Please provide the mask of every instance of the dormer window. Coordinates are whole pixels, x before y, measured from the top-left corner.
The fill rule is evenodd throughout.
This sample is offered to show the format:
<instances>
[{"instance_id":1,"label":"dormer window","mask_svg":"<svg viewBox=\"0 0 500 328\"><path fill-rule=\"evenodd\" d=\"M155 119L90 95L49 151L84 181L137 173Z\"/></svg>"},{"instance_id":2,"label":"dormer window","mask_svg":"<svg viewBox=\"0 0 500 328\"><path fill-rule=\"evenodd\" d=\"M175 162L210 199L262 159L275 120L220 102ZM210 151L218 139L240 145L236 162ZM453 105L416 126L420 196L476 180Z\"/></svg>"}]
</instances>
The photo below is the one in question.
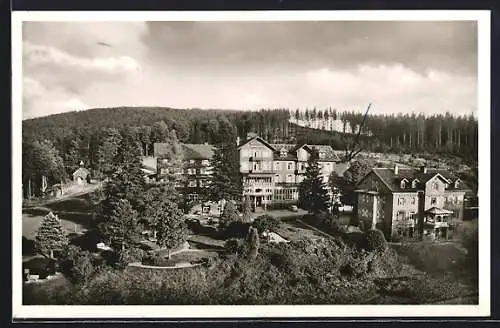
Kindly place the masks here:
<instances>
[{"instance_id":1,"label":"dormer window","mask_svg":"<svg viewBox=\"0 0 500 328\"><path fill-rule=\"evenodd\" d=\"M412 188L415 189L417 188L419 180L418 179L414 179L412 182Z\"/></svg>"},{"instance_id":2,"label":"dormer window","mask_svg":"<svg viewBox=\"0 0 500 328\"><path fill-rule=\"evenodd\" d=\"M280 152L280 156L282 157L286 157L287 155L287 153L286 149L281 149Z\"/></svg>"},{"instance_id":3,"label":"dormer window","mask_svg":"<svg viewBox=\"0 0 500 328\"><path fill-rule=\"evenodd\" d=\"M400 183L400 188L402 189L406 188L407 181L406 179L402 179Z\"/></svg>"},{"instance_id":4,"label":"dormer window","mask_svg":"<svg viewBox=\"0 0 500 328\"><path fill-rule=\"evenodd\" d=\"M460 179L458 179L454 182L454 186L456 189L460 187Z\"/></svg>"},{"instance_id":5,"label":"dormer window","mask_svg":"<svg viewBox=\"0 0 500 328\"><path fill-rule=\"evenodd\" d=\"M325 153L326 152L323 151L319 152L319 158L325 158Z\"/></svg>"}]
</instances>

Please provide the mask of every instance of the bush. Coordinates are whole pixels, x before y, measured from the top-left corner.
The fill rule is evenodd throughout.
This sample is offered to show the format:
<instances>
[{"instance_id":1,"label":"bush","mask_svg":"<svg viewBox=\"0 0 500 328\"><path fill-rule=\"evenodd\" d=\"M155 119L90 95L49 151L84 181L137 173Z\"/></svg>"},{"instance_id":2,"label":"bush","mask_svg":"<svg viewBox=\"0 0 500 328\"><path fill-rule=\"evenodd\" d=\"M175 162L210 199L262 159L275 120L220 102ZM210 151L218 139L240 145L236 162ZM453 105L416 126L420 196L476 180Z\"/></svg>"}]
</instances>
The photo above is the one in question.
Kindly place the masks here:
<instances>
[{"instance_id":1,"label":"bush","mask_svg":"<svg viewBox=\"0 0 500 328\"><path fill-rule=\"evenodd\" d=\"M119 268L124 268L129 265L128 264L136 262L142 262L142 259L146 256L146 252L143 250L139 248L130 248L119 252L118 255L118 262L114 264L116 264Z\"/></svg>"},{"instance_id":2,"label":"bush","mask_svg":"<svg viewBox=\"0 0 500 328\"><path fill-rule=\"evenodd\" d=\"M277 229L280 226L281 222L280 220L268 214L257 217L252 224L252 226L256 228L260 234L261 233L267 231L273 231Z\"/></svg>"},{"instance_id":3,"label":"bush","mask_svg":"<svg viewBox=\"0 0 500 328\"><path fill-rule=\"evenodd\" d=\"M241 254L245 252L246 250L246 245L242 239L235 238L231 238L225 241L224 248L227 254Z\"/></svg>"},{"instance_id":4,"label":"bush","mask_svg":"<svg viewBox=\"0 0 500 328\"><path fill-rule=\"evenodd\" d=\"M73 260L73 265L71 269L71 274L72 278L78 282L87 281L95 271L95 267L93 258L91 253L87 251L82 251L77 254Z\"/></svg>"},{"instance_id":5,"label":"bush","mask_svg":"<svg viewBox=\"0 0 500 328\"><path fill-rule=\"evenodd\" d=\"M233 222L232 222L227 225L225 225L222 231L222 237L225 238L244 238L247 234L250 224L248 223L244 223L240 221L235 221Z\"/></svg>"},{"instance_id":6,"label":"bush","mask_svg":"<svg viewBox=\"0 0 500 328\"><path fill-rule=\"evenodd\" d=\"M142 264L147 265L155 266L159 266L162 260L162 258L155 253L156 254L149 254L144 257L143 258L141 262Z\"/></svg>"},{"instance_id":7,"label":"bush","mask_svg":"<svg viewBox=\"0 0 500 328\"><path fill-rule=\"evenodd\" d=\"M385 251L388 247L388 245L383 233L379 230L369 230L366 235L367 247L368 251L375 251L381 253Z\"/></svg>"}]
</instances>

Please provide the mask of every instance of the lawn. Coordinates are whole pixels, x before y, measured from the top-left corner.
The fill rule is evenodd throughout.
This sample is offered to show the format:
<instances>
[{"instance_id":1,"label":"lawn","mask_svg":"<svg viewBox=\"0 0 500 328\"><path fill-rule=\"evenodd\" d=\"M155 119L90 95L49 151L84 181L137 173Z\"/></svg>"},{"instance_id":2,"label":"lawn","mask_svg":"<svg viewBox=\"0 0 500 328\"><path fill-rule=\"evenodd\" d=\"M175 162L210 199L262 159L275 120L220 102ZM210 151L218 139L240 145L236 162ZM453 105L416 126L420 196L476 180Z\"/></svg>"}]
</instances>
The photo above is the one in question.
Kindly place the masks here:
<instances>
[{"instance_id":1,"label":"lawn","mask_svg":"<svg viewBox=\"0 0 500 328\"><path fill-rule=\"evenodd\" d=\"M154 264L146 262L142 264L148 265L152 265L162 267L177 266L185 264L195 264L201 262L203 259L217 257L218 253L214 251L196 250L185 250L187 251L182 251L178 253L172 254L169 259L166 256L167 253L158 254L164 256L158 262Z\"/></svg>"},{"instance_id":2,"label":"lawn","mask_svg":"<svg viewBox=\"0 0 500 328\"><path fill-rule=\"evenodd\" d=\"M93 216L92 213L93 207L91 203L83 197L77 198L67 198L60 201L51 203L44 206L40 206L23 209L22 218L22 230L23 236L29 239L33 239L40 224L43 217L52 211L58 216L64 229L67 233L82 232L86 230L92 223Z\"/></svg>"},{"instance_id":3,"label":"lawn","mask_svg":"<svg viewBox=\"0 0 500 328\"><path fill-rule=\"evenodd\" d=\"M73 215L69 216L59 215L60 220L63 228L67 233L82 232L86 230L86 225L89 220L92 217L88 215ZM42 215L34 215L22 213L22 235L28 239L34 239L38 228L44 216Z\"/></svg>"},{"instance_id":4,"label":"lawn","mask_svg":"<svg viewBox=\"0 0 500 328\"><path fill-rule=\"evenodd\" d=\"M392 244L392 248L396 250L398 254L407 259L408 262L416 268L427 273L438 276L452 272L459 272L463 267L463 262L466 256L466 250L458 244L453 242L448 242L444 243L428 241L397 244Z\"/></svg>"},{"instance_id":5,"label":"lawn","mask_svg":"<svg viewBox=\"0 0 500 328\"><path fill-rule=\"evenodd\" d=\"M312 230L300 223L295 221L289 221L285 222L282 222L280 226L275 232L287 240L293 241L310 239L312 240L320 238L325 238L322 235Z\"/></svg>"},{"instance_id":6,"label":"lawn","mask_svg":"<svg viewBox=\"0 0 500 328\"><path fill-rule=\"evenodd\" d=\"M208 236L202 235L190 235L187 239L191 244L195 244L196 248L223 248L224 246L225 241L212 238Z\"/></svg>"}]
</instances>

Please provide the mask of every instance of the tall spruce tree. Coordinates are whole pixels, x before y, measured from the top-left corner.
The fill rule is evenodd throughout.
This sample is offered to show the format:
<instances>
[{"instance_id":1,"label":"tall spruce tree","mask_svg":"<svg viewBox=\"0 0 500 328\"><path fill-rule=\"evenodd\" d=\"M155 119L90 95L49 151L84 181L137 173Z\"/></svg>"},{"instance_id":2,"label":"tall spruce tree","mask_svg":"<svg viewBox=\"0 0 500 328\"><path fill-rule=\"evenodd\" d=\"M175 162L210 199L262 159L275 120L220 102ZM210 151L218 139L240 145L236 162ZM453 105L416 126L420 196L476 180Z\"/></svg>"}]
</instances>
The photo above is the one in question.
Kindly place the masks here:
<instances>
[{"instance_id":1,"label":"tall spruce tree","mask_svg":"<svg viewBox=\"0 0 500 328\"><path fill-rule=\"evenodd\" d=\"M318 151L313 148L309 158L304 180L299 184L299 206L311 213L317 213L323 211L328 211L330 204L330 198L328 194L328 191L321 175L320 168L318 164Z\"/></svg>"},{"instance_id":2,"label":"tall spruce tree","mask_svg":"<svg viewBox=\"0 0 500 328\"><path fill-rule=\"evenodd\" d=\"M123 250L134 239L138 232L138 228L139 218L145 210L144 194L146 189L146 184L141 169L140 146L133 136L123 133L119 147L113 161L114 165L114 172L104 186L104 197L100 207L103 221L99 226L99 231L102 237L115 245L120 244Z\"/></svg>"},{"instance_id":3,"label":"tall spruce tree","mask_svg":"<svg viewBox=\"0 0 500 328\"><path fill-rule=\"evenodd\" d=\"M242 179L240 171L238 150L236 142L236 132L234 126L224 117L220 119L220 142L215 146L214 153L211 163L213 168L213 173L209 181L209 185L207 189L207 198L212 201L229 200L241 200L242 196Z\"/></svg>"},{"instance_id":4,"label":"tall spruce tree","mask_svg":"<svg viewBox=\"0 0 500 328\"><path fill-rule=\"evenodd\" d=\"M103 213L103 222L99 224L99 229L100 237L106 241L110 246L121 248L122 251L128 247L131 243L135 241L138 234L138 213L133 208L129 201L125 199L118 199L114 198L108 201L105 213Z\"/></svg>"},{"instance_id":5,"label":"tall spruce tree","mask_svg":"<svg viewBox=\"0 0 500 328\"><path fill-rule=\"evenodd\" d=\"M50 258L54 258L54 251L62 250L66 246L68 245L68 239L57 216L51 212L43 218L40 226L37 231L35 238L35 248L38 253L46 255L48 254Z\"/></svg>"},{"instance_id":6,"label":"tall spruce tree","mask_svg":"<svg viewBox=\"0 0 500 328\"><path fill-rule=\"evenodd\" d=\"M117 129L108 129L105 133L102 143L99 145L97 153L97 164L98 170L100 177L110 177L116 168L116 164L115 159L118 153L122 139L122 137Z\"/></svg>"}]
</instances>

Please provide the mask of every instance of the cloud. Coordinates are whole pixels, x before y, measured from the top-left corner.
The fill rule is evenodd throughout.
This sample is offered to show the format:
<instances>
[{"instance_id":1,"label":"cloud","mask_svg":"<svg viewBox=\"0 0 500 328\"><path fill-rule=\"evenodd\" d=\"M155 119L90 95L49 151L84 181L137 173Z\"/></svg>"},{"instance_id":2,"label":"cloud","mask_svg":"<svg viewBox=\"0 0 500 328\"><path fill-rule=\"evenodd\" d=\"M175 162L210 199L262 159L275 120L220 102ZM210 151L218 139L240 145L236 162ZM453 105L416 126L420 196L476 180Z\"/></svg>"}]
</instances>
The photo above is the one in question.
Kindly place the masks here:
<instances>
[{"instance_id":1,"label":"cloud","mask_svg":"<svg viewBox=\"0 0 500 328\"><path fill-rule=\"evenodd\" d=\"M413 70L420 71L438 67L442 70L474 74L476 69L477 27L476 22L415 22L393 21L363 22L329 21L310 22L149 22L142 39L148 47L150 55L169 64L181 64L201 66L214 65L221 67L244 65L254 67L270 66L292 68L298 66L310 68L321 66L334 66L344 68L353 68L361 64L377 65L382 64L400 64Z\"/></svg>"},{"instance_id":2,"label":"cloud","mask_svg":"<svg viewBox=\"0 0 500 328\"><path fill-rule=\"evenodd\" d=\"M340 110L364 110L369 102L374 102L373 112L386 113L415 111L429 113L448 111L467 114L477 109L477 27L475 22L451 22L33 22L25 23L23 34L24 111L29 115L42 115L88 105L99 107L122 106L157 106L241 109L335 107Z\"/></svg>"}]
</instances>

